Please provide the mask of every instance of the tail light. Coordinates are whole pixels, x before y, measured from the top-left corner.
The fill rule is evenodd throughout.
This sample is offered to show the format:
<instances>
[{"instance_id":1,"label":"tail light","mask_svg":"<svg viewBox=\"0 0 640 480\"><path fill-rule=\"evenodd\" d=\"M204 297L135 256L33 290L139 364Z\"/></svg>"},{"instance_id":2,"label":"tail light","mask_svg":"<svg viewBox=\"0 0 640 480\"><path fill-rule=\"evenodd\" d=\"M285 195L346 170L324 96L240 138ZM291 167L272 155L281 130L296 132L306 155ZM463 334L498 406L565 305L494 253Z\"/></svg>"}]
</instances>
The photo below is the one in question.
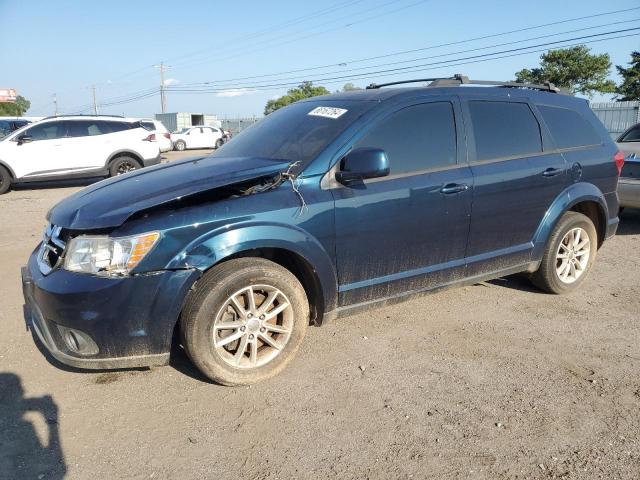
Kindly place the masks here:
<instances>
[{"instance_id":1,"label":"tail light","mask_svg":"<svg viewBox=\"0 0 640 480\"><path fill-rule=\"evenodd\" d=\"M625 157L623 152L622 151L618 151L615 155L614 157L614 161L617 169L618 175L619 177L621 174L624 163Z\"/></svg>"},{"instance_id":2,"label":"tail light","mask_svg":"<svg viewBox=\"0 0 640 480\"><path fill-rule=\"evenodd\" d=\"M145 138L144 141L156 142L156 136L155 134L151 134Z\"/></svg>"},{"instance_id":3,"label":"tail light","mask_svg":"<svg viewBox=\"0 0 640 480\"><path fill-rule=\"evenodd\" d=\"M163 136L168 139L172 138L171 137L170 133L166 132L168 133L163 133Z\"/></svg>"}]
</instances>

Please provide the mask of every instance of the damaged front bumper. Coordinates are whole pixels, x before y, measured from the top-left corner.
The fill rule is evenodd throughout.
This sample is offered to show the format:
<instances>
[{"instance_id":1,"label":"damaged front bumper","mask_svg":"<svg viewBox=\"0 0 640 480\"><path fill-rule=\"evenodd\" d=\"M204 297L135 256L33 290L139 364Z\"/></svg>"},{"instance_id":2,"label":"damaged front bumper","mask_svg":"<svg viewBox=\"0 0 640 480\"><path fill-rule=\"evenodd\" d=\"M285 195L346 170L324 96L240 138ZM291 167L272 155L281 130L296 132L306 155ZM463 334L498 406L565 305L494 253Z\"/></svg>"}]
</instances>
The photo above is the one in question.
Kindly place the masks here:
<instances>
[{"instance_id":1,"label":"damaged front bumper","mask_svg":"<svg viewBox=\"0 0 640 480\"><path fill-rule=\"evenodd\" d=\"M69 366L88 369L106 369L164 365L168 363L174 329L187 293L200 274L197 270L164 271L121 278L105 278L57 269L45 276L39 270L36 259L37 249L29 260L28 265L22 268L22 281L25 304L25 321L54 358Z\"/></svg>"}]
</instances>

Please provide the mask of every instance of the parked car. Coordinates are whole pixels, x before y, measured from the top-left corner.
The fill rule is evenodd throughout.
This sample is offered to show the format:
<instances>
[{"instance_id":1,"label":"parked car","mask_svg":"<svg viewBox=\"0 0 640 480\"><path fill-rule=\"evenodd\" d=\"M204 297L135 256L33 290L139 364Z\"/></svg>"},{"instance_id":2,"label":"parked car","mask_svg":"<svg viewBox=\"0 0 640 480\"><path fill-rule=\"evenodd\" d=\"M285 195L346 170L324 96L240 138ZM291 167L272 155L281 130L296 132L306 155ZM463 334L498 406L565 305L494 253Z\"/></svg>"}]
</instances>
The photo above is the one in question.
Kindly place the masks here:
<instances>
[{"instance_id":1,"label":"parked car","mask_svg":"<svg viewBox=\"0 0 640 480\"><path fill-rule=\"evenodd\" d=\"M14 118L8 117L10 118L0 118L0 139L3 138L22 127L31 123L29 120L23 119L18 117Z\"/></svg>"},{"instance_id":2,"label":"parked car","mask_svg":"<svg viewBox=\"0 0 640 480\"><path fill-rule=\"evenodd\" d=\"M636 124L623 133L617 140L617 144L620 150L624 152L626 159L624 167L622 171L618 186L618 192L620 207L640 208L640 124Z\"/></svg>"},{"instance_id":3,"label":"parked car","mask_svg":"<svg viewBox=\"0 0 640 480\"><path fill-rule=\"evenodd\" d=\"M188 149L192 149L215 148L220 145L218 142L222 136L222 132L220 128L209 126L195 126L184 128L177 132L171 134L171 138L175 150L182 151Z\"/></svg>"},{"instance_id":4,"label":"parked car","mask_svg":"<svg viewBox=\"0 0 640 480\"><path fill-rule=\"evenodd\" d=\"M141 119L140 122L141 126L155 135L155 139L159 147L160 152L165 152L173 150L173 144L171 139L171 135L167 129L160 121L151 119Z\"/></svg>"},{"instance_id":5,"label":"parked car","mask_svg":"<svg viewBox=\"0 0 640 480\"><path fill-rule=\"evenodd\" d=\"M99 116L58 116L44 119L22 128L0 141L0 194L7 192L12 184L58 180L73 178L90 178L104 176L115 176L147 166L159 163L160 159L158 146L153 135L143 128L138 121L128 121L122 118Z\"/></svg>"},{"instance_id":6,"label":"parked car","mask_svg":"<svg viewBox=\"0 0 640 480\"><path fill-rule=\"evenodd\" d=\"M25 299L35 334L57 360L79 368L113 368L167 364L175 331L192 362L208 377L227 386L261 381L281 371L295 356L310 323L316 325L358 311L395 302L431 290L525 272L545 292L561 294L575 291L585 281L602 243L616 232L618 207L616 187L624 159L585 100L560 93L551 86L499 83L497 87L460 87L474 81L458 76L418 88L384 88L376 87L303 100L271 114L208 157L173 162L98 183L67 198L48 211L45 236L22 272ZM416 322L438 312L417 312Z\"/></svg>"}]
</instances>

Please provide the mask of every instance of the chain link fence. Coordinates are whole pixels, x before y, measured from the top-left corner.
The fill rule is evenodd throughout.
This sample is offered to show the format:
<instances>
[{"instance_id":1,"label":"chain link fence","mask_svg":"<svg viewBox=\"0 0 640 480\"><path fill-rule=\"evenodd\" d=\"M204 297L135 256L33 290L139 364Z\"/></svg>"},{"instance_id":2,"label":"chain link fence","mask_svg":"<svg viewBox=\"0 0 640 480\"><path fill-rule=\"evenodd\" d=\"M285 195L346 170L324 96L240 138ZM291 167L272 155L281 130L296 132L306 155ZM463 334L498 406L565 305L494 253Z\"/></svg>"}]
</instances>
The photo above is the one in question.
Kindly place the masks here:
<instances>
[{"instance_id":1,"label":"chain link fence","mask_svg":"<svg viewBox=\"0 0 640 480\"><path fill-rule=\"evenodd\" d=\"M219 119L222 125L222 129L231 131L234 135L249 127L259 121L262 117L245 117L241 118L231 118Z\"/></svg>"}]
</instances>

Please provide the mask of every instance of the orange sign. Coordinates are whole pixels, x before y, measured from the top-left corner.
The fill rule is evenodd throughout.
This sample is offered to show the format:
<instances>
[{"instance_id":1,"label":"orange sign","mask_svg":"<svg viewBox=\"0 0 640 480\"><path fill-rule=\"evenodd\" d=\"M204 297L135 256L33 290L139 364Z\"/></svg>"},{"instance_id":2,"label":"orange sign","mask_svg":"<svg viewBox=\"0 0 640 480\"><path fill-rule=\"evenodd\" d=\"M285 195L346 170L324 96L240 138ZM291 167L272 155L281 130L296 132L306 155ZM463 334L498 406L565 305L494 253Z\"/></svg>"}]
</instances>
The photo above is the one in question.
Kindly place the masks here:
<instances>
[{"instance_id":1,"label":"orange sign","mask_svg":"<svg viewBox=\"0 0 640 480\"><path fill-rule=\"evenodd\" d=\"M17 94L15 89L4 88L0 88L0 103L13 103L15 102L17 98Z\"/></svg>"}]
</instances>

